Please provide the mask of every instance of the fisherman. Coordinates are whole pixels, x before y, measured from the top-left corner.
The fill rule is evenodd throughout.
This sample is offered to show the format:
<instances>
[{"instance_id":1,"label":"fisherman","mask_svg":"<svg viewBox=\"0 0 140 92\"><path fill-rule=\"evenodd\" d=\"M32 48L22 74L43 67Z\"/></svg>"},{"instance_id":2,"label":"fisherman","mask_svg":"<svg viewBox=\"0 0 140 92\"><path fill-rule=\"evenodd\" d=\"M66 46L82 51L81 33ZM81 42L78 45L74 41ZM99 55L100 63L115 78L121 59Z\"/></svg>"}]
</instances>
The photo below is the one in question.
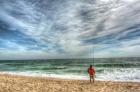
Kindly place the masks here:
<instances>
[{"instance_id":1,"label":"fisherman","mask_svg":"<svg viewBox=\"0 0 140 92\"><path fill-rule=\"evenodd\" d=\"M93 84L94 82L95 73L94 66L93 68L91 64L90 67L89 66L88 71L90 79L90 84L91 82L91 78L93 80Z\"/></svg>"}]
</instances>

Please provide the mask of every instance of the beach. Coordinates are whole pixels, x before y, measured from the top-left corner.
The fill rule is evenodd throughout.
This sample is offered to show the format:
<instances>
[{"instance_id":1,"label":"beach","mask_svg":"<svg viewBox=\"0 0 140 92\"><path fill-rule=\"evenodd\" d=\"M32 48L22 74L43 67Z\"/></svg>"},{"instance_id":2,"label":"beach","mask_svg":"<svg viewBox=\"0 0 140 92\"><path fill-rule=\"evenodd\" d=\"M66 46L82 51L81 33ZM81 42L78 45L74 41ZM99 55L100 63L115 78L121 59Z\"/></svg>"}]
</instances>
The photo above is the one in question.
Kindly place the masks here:
<instances>
[{"instance_id":1,"label":"beach","mask_svg":"<svg viewBox=\"0 0 140 92\"><path fill-rule=\"evenodd\" d=\"M140 92L140 83L136 82L125 82L101 81L95 81L95 83L91 83L87 80L76 80L60 79L44 77L33 77L21 76L5 74L0 74L0 92Z\"/></svg>"}]
</instances>

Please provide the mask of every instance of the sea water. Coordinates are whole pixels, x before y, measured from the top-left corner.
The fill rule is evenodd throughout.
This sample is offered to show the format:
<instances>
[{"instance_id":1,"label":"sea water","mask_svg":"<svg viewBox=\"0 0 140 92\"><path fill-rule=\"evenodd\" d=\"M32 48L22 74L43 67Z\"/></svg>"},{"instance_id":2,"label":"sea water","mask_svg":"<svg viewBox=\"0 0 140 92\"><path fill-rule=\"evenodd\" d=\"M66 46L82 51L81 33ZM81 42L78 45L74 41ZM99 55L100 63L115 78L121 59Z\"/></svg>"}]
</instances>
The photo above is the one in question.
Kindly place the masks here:
<instances>
[{"instance_id":1,"label":"sea water","mask_svg":"<svg viewBox=\"0 0 140 92\"><path fill-rule=\"evenodd\" d=\"M140 82L140 58L96 58L93 63L93 59L57 59L39 60L1 60L0 63L0 73L3 74L8 74L19 75L28 76L47 77L57 78L68 79L82 79L86 80L89 79L88 75L87 70L90 65L94 65L94 66L96 73L95 79L98 80L117 81L127 81Z\"/></svg>"}]
</instances>

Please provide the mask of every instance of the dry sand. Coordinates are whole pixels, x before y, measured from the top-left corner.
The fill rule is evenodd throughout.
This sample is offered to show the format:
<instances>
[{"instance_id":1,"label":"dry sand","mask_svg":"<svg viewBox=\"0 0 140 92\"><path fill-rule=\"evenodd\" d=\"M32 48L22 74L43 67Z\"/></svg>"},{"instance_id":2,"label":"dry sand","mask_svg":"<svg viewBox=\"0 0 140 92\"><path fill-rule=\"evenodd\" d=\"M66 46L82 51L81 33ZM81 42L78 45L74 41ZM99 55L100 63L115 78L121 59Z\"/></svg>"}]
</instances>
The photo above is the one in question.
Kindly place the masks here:
<instances>
[{"instance_id":1,"label":"dry sand","mask_svg":"<svg viewBox=\"0 0 140 92\"><path fill-rule=\"evenodd\" d=\"M83 80L72 80L56 79L48 78L30 77L19 76L7 75L0 75L0 92L140 92L140 83L125 82L121 82L101 81L95 81L95 83L94 84L89 83L89 81Z\"/></svg>"}]
</instances>

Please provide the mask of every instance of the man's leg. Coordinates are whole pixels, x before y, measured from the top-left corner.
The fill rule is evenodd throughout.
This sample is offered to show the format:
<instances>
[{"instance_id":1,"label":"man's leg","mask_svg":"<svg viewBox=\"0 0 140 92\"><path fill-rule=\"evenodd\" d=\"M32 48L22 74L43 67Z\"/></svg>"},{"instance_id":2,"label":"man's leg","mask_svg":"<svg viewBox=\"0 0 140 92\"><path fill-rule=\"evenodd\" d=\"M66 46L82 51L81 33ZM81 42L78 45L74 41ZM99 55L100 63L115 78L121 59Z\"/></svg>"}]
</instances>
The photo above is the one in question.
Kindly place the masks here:
<instances>
[{"instance_id":1,"label":"man's leg","mask_svg":"<svg viewBox=\"0 0 140 92\"><path fill-rule=\"evenodd\" d=\"M93 84L95 81L95 75L93 75Z\"/></svg>"},{"instance_id":2,"label":"man's leg","mask_svg":"<svg viewBox=\"0 0 140 92\"><path fill-rule=\"evenodd\" d=\"M94 75L93 77L93 84L94 82Z\"/></svg>"},{"instance_id":3,"label":"man's leg","mask_svg":"<svg viewBox=\"0 0 140 92\"><path fill-rule=\"evenodd\" d=\"M93 82L94 84L94 76L91 76Z\"/></svg>"},{"instance_id":4,"label":"man's leg","mask_svg":"<svg viewBox=\"0 0 140 92\"><path fill-rule=\"evenodd\" d=\"M90 84L91 82L91 75L90 77Z\"/></svg>"}]
</instances>

